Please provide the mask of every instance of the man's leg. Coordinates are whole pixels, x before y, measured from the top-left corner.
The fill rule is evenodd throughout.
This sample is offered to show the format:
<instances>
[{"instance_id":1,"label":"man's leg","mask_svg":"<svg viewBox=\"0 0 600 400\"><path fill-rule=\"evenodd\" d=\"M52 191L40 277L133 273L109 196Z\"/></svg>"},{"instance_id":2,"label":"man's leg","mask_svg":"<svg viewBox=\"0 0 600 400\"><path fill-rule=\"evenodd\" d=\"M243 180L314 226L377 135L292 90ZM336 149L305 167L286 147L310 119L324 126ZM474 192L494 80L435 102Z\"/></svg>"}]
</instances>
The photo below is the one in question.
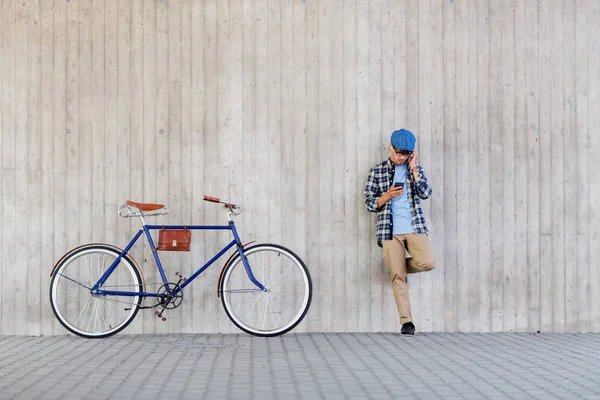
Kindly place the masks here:
<instances>
[{"instance_id":1,"label":"man's leg","mask_svg":"<svg viewBox=\"0 0 600 400\"><path fill-rule=\"evenodd\" d=\"M386 240L382 241L386 262L391 273L391 279L392 287L396 302L401 325L412 321L412 317L410 307L409 291L406 281L406 250L404 246L404 235L396 235L390 240Z\"/></svg>"},{"instance_id":2,"label":"man's leg","mask_svg":"<svg viewBox=\"0 0 600 400\"><path fill-rule=\"evenodd\" d=\"M406 260L406 269L409 274L423 272L432 270L435 266L435 261L430 243L427 234L423 233L421 234L410 234L404 235L406 240L406 248L412 257Z\"/></svg>"}]
</instances>

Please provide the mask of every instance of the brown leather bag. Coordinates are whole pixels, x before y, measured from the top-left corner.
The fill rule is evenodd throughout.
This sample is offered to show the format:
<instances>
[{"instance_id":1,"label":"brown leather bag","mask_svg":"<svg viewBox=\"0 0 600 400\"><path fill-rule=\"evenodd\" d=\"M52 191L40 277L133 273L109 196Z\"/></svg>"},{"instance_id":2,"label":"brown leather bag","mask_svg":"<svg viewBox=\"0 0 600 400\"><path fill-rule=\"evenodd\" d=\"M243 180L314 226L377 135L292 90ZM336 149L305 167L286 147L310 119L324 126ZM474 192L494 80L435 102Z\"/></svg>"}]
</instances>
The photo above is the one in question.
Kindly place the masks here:
<instances>
[{"instance_id":1,"label":"brown leather bag","mask_svg":"<svg viewBox=\"0 0 600 400\"><path fill-rule=\"evenodd\" d=\"M164 251L190 251L191 231L184 227L184 229L171 230L163 228L159 231L158 239L158 243L157 250Z\"/></svg>"}]
</instances>

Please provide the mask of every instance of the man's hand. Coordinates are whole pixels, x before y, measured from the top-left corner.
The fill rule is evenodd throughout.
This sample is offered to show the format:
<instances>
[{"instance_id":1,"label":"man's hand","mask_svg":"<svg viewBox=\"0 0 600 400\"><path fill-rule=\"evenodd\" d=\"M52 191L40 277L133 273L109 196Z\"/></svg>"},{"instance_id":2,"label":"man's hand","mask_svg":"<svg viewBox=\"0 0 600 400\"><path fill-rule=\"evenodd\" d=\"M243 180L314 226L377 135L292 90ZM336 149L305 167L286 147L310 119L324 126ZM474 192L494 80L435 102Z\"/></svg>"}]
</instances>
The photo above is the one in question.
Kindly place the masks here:
<instances>
[{"instance_id":1,"label":"man's hand","mask_svg":"<svg viewBox=\"0 0 600 400\"><path fill-rule=\"evenodd\" d=\"M416 167L417 167L418 153L415 149L410 159L409 160L409 167L411 170Z\"/></svg>"},{"instance_id":2,"label":"man's hand","mask_svg":"<svg viewBox=\"0 0 600 400\"><path fill-rule=\"evenodd\" d=\"M403 194L404 192L404 188L399 186L396 186L392 185L389 190L380 197L377 202L377 207L380 208L392 199L397 197Z\"/></svg>"}]
</instances>

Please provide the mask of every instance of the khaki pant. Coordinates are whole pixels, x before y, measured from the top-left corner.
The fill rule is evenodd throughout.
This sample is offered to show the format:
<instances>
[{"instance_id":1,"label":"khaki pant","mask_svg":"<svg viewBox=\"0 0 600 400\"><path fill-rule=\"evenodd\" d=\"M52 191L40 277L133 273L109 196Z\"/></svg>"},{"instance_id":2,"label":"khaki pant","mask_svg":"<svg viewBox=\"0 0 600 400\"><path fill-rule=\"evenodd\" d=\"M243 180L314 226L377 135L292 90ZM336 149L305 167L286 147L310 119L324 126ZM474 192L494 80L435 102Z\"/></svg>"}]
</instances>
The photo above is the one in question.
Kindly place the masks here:
<instances>
[{"instance_id":1,"label":"khaki pant","mask_svg":"<svg viewBox=\"0 0 600 400\"><path fill-rule=\"evenodd\" d=\"M386 262L391 273L391 280L401 325L412 321L410 306L409 292L406 280L407 273L409 274L427 271L434 269L435 261L427 234L410 234L394 235L392 240L384 240L382 243ZM413 257L409 258L405 257L407 251Z\"/></svg>"}]
</instances>

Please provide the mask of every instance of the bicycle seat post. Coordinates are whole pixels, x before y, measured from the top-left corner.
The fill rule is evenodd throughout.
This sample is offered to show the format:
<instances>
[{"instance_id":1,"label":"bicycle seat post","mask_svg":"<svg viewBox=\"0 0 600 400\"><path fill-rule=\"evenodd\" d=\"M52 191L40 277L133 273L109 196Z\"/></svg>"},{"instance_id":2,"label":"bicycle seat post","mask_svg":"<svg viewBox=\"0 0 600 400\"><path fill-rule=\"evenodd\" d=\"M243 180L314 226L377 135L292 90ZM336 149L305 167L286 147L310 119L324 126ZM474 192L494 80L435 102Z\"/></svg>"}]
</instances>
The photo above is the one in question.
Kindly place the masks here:
<instances>
[{"instance_id":1,"label":"bicycle seat post","mask_svg":"<svg viewBox=\"0 0 600 400\"><path fill-rule=\"evenodd\" d=\"M145 227L146 226L146 222L144 217L144 213L142 212L140 212L139 215L139 217L142 223L142 227Z\"/></svg>"}]
</instances>

